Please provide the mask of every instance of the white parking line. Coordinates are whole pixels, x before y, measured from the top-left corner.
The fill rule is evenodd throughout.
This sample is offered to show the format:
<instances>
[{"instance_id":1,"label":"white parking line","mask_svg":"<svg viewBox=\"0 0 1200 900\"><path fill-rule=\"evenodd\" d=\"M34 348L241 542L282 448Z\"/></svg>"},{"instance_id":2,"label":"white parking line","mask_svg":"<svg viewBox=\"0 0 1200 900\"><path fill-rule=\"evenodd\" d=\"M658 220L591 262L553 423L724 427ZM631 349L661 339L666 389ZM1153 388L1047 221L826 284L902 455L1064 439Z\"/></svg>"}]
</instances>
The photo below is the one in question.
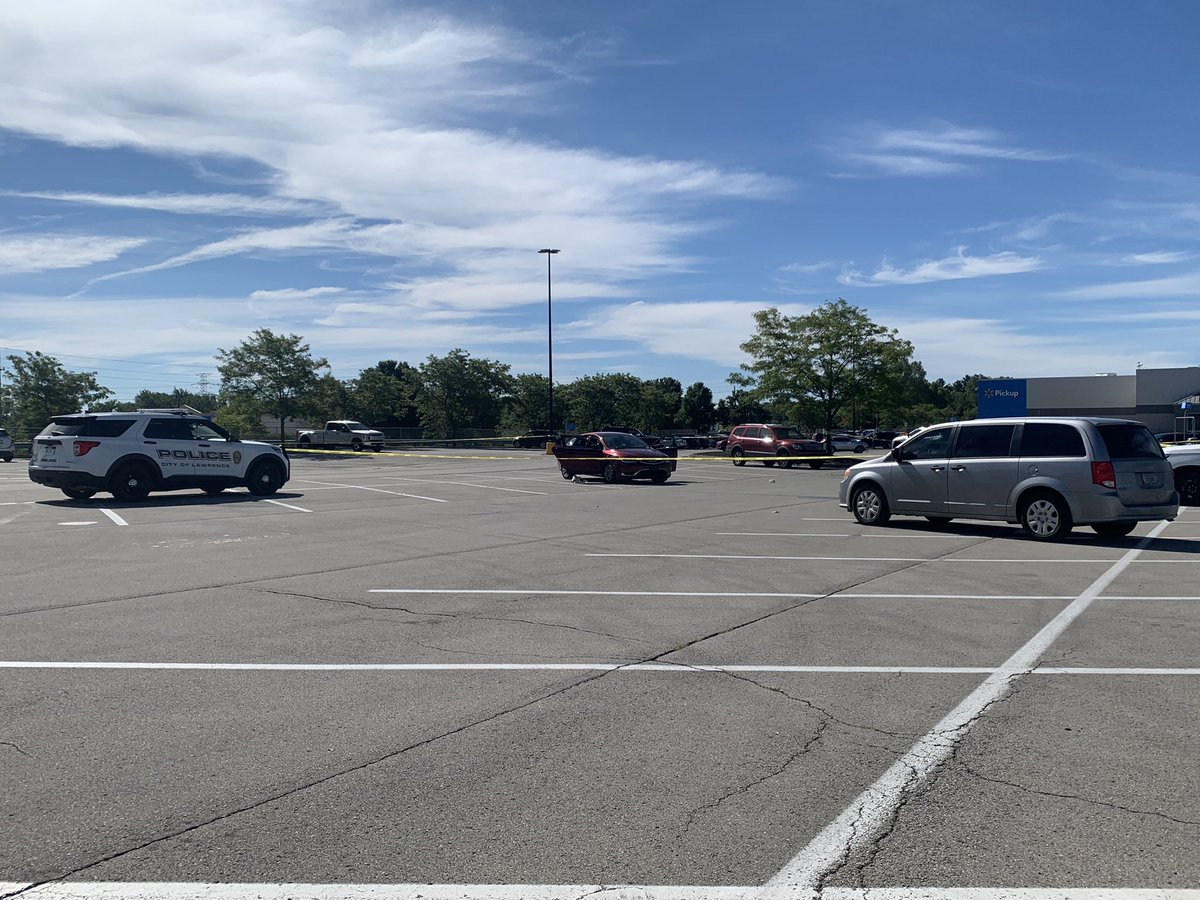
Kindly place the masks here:
<instances>
[{"instance_id":1,"label":"white parking line","mask_svg":"<svg viewBox=\"0 0 1200 900\"><path fill-rule=\"evenodd\" d=\"M128 526L129 523L116 513L104 507L97 507L95 508L119 526Z\"/></svg>"},{"instance_id":2,"label":"white parking line","mask_svg":"<svg viewBox=\"0 0 1200 900\"><path fill-rule=\"evenodd\" d=\"M1085 559L1034 558L1022 559L979 557L897 558L887 557L825 556L796 556L689 554L613 553L586 553L586 557L609 558L648 558L738 560L827 561L854 562L864 561L877 562L916 562L940 564L962 563L1031 564L1099 564L1110 565L1120 561L1109 558ZM1179 564L1196 565L1197 559L1170 559L1166 560L1136 560L1140 564Z\"/></svg>"},{"instance_id":3,"label":"white parking line","mask_svg":"<svg viewBox=\"0 0 1200 900\"><path fill-rule=\"evenodd\" d=\"M850 532L830 533L765 533L743 532L715 532L713 536L750 537L825 537L858 538L916 538L923 539L964 540L973 539L975 535L961 535L933 534L922 532L899 532L860 534Z\"/></svg>"},{"instance_id":4,"label":"white parking line","mask_svg":"<svg viewBox=\"0 0 1200 900\"><path fill-rule=\"evenodd\" d=\"M1039 659L1068 626L1084 613L1088 608L1170 522L1163 521L1112 565L939 722L801 850L768 882L768 886L796 886L815 890L825 876L859 849L870 844L888 825L903 799L953 753L976 719L990 706L1008 695L1015 680L1037 668Z\"/></svg>"},{"instance_id":5,"label":"white parking line","mask_svg":"<svg viewBox=\"0 0 1200 900\"><path fill-rule=\"evenodd\" d=\"M299 481L309 484L313 484L331 487L362 490L436 502L445 503L450 501L442 499L429 497L407 493L382 489L360 485L314 481L305 479L293 479L293 481Z\"/></svg>"},{"instance_id":6,"label":"white parking line","mask_svg":"<svg viewBox=\"0 0 1200 900\"><path fill-rule=\"evenodd\" d=\"M513 595L532 596L541 595L564 596L619 596L704 597L759 597L815 599L826 595L807 593L747 592L618 591L574 590L506 589L383 589L370 589L367 593L420 594L431 594Z\"/></svg>"},{"instance_id":7,"label":"white parking line","mask_svg":"<svg viewBox=\"0 0 1200 900\"><path fill-rule=\"evenodd\" d=\"M262 502L270 503L282 507L305 513L311 513L312 510L268 498L260 498Z\"/></svg>"}]
</instances>

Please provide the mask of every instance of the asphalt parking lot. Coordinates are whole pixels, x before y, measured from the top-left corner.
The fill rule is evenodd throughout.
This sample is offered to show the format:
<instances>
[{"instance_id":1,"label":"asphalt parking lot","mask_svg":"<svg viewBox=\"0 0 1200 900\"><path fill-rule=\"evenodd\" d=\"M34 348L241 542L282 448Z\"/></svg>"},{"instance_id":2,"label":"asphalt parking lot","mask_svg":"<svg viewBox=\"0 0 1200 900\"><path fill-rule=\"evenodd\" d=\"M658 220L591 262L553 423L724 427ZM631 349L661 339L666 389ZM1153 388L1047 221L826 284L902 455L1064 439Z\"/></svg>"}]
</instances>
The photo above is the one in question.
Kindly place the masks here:
<instances>
[{"instance_id":1,"label":"asphalt parking lot","mask_svg":"<svg viewBox=\"0 0 1200 900\"><path fill-rule=\"evenodd\" d=\"M294 457L292 480L277 496L155 494L143 503L75 502L29 482L20 463L0 467L0 896L523 897L906 897L1089 896L1200 897L1200 586L1200 509L1185 508L1172 524L1144 524L1127 539L1103 540L1082 528L1063 544L1033 544L1015 526L902 519L868 530L835 504L840 470L744 468L685 456L668 484L567 482L539 451Z\"/></svg>"}]
</instances>

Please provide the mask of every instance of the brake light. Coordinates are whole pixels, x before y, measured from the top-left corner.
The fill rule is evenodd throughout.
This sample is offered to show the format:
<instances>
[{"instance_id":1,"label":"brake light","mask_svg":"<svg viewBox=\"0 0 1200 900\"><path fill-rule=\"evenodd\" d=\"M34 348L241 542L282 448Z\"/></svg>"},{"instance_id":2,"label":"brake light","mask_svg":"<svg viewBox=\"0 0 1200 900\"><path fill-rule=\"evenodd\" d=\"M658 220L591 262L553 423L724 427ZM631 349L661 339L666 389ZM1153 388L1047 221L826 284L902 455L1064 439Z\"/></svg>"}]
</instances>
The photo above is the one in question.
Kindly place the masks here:
<instances>
[{"instance_id":1,"label":"brake light","mask_svg":"<svg viewBox=\"0 0 1200 900\"><path fill-rule=\"evenodd\" d=\"M1094 484L1103 486L1107 488L1116 488L1116 480L1114 467L1111 462L1098 462L1094 461L1091 463L1092 475L1092 480Z\"/></svg>"},{"instance_id":2,"label":"brake light","mask_svg":"<svg viewBox=\"0 0 1200 900\"><path fill-rule=\"evenodd\" d=\"M100 441L90 441L82 440L80 441L75 441L73 445L73 456L80 457L87 455L91 450L100 445Z\"/></svg>"}]
</instances>

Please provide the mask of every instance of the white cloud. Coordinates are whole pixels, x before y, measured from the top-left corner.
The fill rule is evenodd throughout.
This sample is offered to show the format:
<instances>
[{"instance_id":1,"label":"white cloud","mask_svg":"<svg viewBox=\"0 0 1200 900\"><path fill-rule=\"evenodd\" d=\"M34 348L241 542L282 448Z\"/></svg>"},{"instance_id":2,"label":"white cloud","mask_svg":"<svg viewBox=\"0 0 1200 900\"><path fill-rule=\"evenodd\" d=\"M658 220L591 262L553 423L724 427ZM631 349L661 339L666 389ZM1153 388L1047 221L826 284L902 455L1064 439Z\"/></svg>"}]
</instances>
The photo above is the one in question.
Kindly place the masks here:
<instances>
[{"instance_id":1,"label":"white cloud","mask_svg":"<svg viewBox=\"0 0 1200 900\"><path fill-rule=\"evenodd\" d=\"M1169 264L1184 261L1192 258L1197 254L1187 251L1159 251L1127 255L1121 259L1121 263L1127 265L1152 265Z\"/></svg>"},{"instance_id":2,"label":"white cloud","mask_svg":"<svg viewBox=\"0 0 1200 900\"><path fill-rule=\"evenodd\" d=\"M320 211L323 207L318 204L276 197L226 193L216 194L159 194L117 195L80 192L0 191L1 196L97 206L150 210L182 214L256 216L279 215L309 215Z\"/></svg>"},{"instance_id":3,"label":"white cloud","mask_svg":"<svg viewBox=\"0 0 1200 900\"><path fill-rule=\"evenodd\" d=\"M896 268L885 262L879 270L871 274L864 274L852 268L847 268L838 278L839 283L859 287L872 287L888 285L905 285L1023 273L1041 268L1042 263L1039 257L1024 257L1012 252L1003 252L984 257L975 257L967 255L965 247L958 247L955 255L938 260L926 260L909 269Z\"/></svg>"},{"instance_id":4,"label":"white cloud","mask_svg":"<svg viewBox=\"0 0 1200 900\"><path fill-rule=\"evenodd\" d=\"M147 243L144 239L67 234L9 235L0 234L0 273L8 274L41 272L51 270L79 268L114 259L126 251Z\"/></svg>"},{"instance_id":5,"label":"white cloud","mask_svg":"<svg viewBox=\"0 0 1200 900\"><path fill-rule=\"evenodd\" d=\"M978 160L1035 161L1048 161L1064 159L1065 155L1007 145L1000 133L988 128L966 128L947 123L939 123L927 128L879 128L847 137L836 143L832 149L838 158L850 164L850 172L836 173L843 176L856 173L865 174L904 176L935 176L959 174L973 170Z\"/></svg>"},{"instance_id":6,"label":"white cloud","mask_svg":"<svg viewBox=\"0 0 1200 900\"><path fill-rule=\"evenodd\" d=\"M1073 299L1086 300L1129 299L1164 297L1195 297L1200 300L1200 272L1171 277L1138 281L1129 281L1094 285L1061 291L1056 296Z\"/></svg>"}]
</instances>

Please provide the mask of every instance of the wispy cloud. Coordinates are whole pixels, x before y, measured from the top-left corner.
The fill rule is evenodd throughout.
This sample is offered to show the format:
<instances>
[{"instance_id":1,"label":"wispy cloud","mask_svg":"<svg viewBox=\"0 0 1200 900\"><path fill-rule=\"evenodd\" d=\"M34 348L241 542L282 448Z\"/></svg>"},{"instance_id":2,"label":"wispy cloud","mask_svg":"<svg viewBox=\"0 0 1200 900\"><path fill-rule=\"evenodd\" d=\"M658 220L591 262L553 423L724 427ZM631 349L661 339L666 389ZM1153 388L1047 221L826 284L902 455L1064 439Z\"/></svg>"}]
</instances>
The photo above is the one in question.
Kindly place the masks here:
<instances>
[{"instance_id":1,"label":"wispy cloud","mask_svg":"<svg viewBox=\"0 0 1200 900\"><path fill-rule=\"evenodd\" d=\"M321 204L277 197L227 193L213 194L166 194L152 193L132 195L118 195L82 192L1 191L0 196L106 207L113 207L167 212L180 214L246 216L313 215L327 208Z\"/></svg>"},{"instance_id":2,"label":"wispy cloud","mask_svg":"<svg viewBox=\"0 0 1200 900\"><path fill-rule=\"evenodd\" d=\"M1194 258L1196 253L1188 251L1156 251L1126 255L1119 260L1119 264L1135 266L1168 264L1180 262Z\"/></svg>"},{"instance_id":3,"label":"wispy cloud","mask_svg":"<svg viewBox=\"0 0 1200 900\"><path fill-rule=\"evenodd\" d=\"M1170 277L1136 281L1129 281L1092 285L1058 292L1056 296L1072 299L1085 300L1130 299L1165 297L1194 297L1200 300L1200 272Z\"/></svg>"},{"instance_id":4,"label":"wispy cloud","mask_svg":"<svg viewBox=\"0 0 1200 900\"><path fill-rule=\"evenodd\" d=\"M1042 267L1042 260L1038 257L1021 256L1012 252L1003 252L984 257L976 257L968 255L965 247L958 247L955 255L937 260L924 260L910 269L897 268L885 262L879 270L868 275L849 267L837 278L841 284L858 287L872 287L892 285L909 285L943 281L1016 274L1033 271Z\"/></svg>"},{"instance_id":5,"label":"wispy cloud","mask_svg":"<svg viewBox=\"0 0 1200 900\"><path fill-rule=\"evenodd\" d=\"M33 273L53 270L79 268L114 259L129 250L146 243L145 239L101 236L96 235L54 234L17 235L0 235L0 273Z\"/></svg>"},{"instance_id":6,"label":"wispy cloud","mask_svg":"<svg viewBox=\"0 0 1200 900\"><path fill-rule=\"evenodd\" d=\"M1015 146L1005 142L1003 135L991 129L962 127L947 123L939 123L927 128L879 128L842 139L832 148L835 156L849 166L848 170L834 174L842 175L929 176L952 175L972 171L980 160L1021 161L1041 162L1063 159L1065 155Z\"/></svg>"}]
</instances>

